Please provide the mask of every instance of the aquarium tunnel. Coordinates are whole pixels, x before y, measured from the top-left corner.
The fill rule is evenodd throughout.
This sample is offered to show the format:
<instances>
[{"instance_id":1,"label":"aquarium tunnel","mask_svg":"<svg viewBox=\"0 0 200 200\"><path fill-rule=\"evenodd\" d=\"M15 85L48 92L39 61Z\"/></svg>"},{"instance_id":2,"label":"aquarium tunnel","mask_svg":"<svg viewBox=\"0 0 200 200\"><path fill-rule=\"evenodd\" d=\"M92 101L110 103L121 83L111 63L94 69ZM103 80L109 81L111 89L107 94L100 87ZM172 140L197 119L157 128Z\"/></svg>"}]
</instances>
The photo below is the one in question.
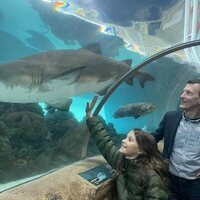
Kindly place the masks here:
<instances>
[{"instance_id":1,"label":"aquarium tunnel","mask_svg":"<svg viewBox=\"0 0 200 200\"><path fill-rule=\"evenodd\" d=\"M89 158L100 154L93 139L89 135L85 122L85 111L86 103L91 101L95 95L98 95L98 100L94 110L94 115L98 117L106 127L116 145L119 146L129 130L136 127L150 132L157 128L165 112L179 109L180 97L185 83L191 78L200 78L200 0L167 0L163 1L155 0L146 1L128 0L121 1L117 0L76 0L0 0L0 156L0 200L3 192L22 184L32 181L85 158ZM132 110L126 109L130 105Z\"/></svg>"}]
</instances>

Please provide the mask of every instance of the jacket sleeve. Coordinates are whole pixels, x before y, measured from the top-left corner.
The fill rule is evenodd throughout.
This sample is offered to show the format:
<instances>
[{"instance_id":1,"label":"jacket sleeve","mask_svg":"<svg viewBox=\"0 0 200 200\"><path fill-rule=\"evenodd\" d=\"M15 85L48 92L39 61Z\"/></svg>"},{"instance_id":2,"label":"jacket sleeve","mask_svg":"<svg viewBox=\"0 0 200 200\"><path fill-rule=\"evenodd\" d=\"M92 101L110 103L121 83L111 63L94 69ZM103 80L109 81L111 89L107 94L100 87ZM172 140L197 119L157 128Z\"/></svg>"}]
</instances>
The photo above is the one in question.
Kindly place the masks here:
<instances>
[{"instance_id":1,"label":"jacket sleeve","mask_svg":"<svg viewBox=\"0 0 200 200\"><path fill-rule=\"evenodd\" d=\"M168 200L169 196L169 192L168 194L166 187L165 188L164 184L159 175L155 174L150 176L150 181L149 186L145 193L144 194L144 200Z\"/></svg>"},{"instance_id":2,"label":"jacket sleeve","mask_svg":"<svg viewBox=\"0 0 200 200\"><path fill-rule=\"evenodd\" d=\"M118 166L117 162L119 162L121 156L118 150L115 146L109 135L103 126L103 124L102 123L98 121L96 117L93 117L88 119L87 118L86 123L88 128L91 134L95 140L98 147L101 153L106 160L111 166L114 169L116 169L117 164Z\"/></svg>"},{"instance_id":3,"label":"jacket sleeve","mask_svg":"<svg viewBox=\"0 0 200 200\"><path fill-rule=\"evenodd\" d=\"M160 123L158 128L153 132L151 133L155 138L157 142L158 142L164 138L165 125L166 115L165 115Z\"/></svg>"}]
</instances>

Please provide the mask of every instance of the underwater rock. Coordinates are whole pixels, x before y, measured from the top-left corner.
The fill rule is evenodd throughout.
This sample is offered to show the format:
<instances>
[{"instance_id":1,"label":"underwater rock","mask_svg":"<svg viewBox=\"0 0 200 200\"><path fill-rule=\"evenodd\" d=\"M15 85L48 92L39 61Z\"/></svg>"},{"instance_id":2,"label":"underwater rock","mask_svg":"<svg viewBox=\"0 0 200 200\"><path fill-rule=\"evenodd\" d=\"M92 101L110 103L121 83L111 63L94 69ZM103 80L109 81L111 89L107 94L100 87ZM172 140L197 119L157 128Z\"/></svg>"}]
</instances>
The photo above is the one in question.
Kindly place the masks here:
<instances>
[{"instance_id":1,"label":"underwater rock","mask_svg":"<svg viewBox=\"0 0 200 200\"><path fill-rule=\"evenodd\" d=\"M68 98L67 97L66 101L54 103L47 103L47 108L46 108L48 111L48 113L52 113L56 111L57 110L65 112L68 112L73 101L72 99Z\"/></svg>"},{"instance_id":2,"label":"underwater rock","mask_svg":"<svg viewBox=\"0 0 200 200\"><path fill-rule=\"evenodd\" d=\"M24 168L28 163L28 161L24 159L19 159L17 160L16 161L16 165L18 165L20 167Z\"/></svg>"},{"instance_id":3,"label":"underwater rock","mask_svg":"<svg viewBox=\"0 0 200 200\"><path fill-rule=\"evenodd\" d=\"M4 116L4 121L0 121L0 158L1 162L0 169L0 184L11 181L31 176L39 173L43 173L50 170L76 161L80 154L78 151L81 147L69 150L68 154L60 147L60 143L52 138L47 138L49 131L44 121L44 117L36 114L37 113L24 112L17 112L8 114ZM72 131L71 136L70 144L74 145L73 144L73 133ZM76 140L80 141L81 137Z\"/></svg>"},{"instance_id":4,"label":"underwater rock","mask_svg":"<svg viewBox=\"0 0 200 200\"><path fill-rule=\"evenodd\" d=\"M73 136L74 130L76 130L78 126L79 128L79 123L75 117L74 116L72 112L67 112L59 111L52 113L48 113L45 117L45 121L49 130L52 134L52 139L56 141L57 140L64 135L68 135L72 134Z\"/></svg>"},{"instance_id":5,"label":"underwater rock","mask_svg":"<svg viewBox=\"0 0 200 200\"><path fill-rule=\"evenodd\" d=\"M81 152L83 141L83 130L79 130L81 129L77 127L77 128L73 130L73 131L70 135L68 134L64 135L63 137L59 139L57 145L58 143L58 148L60 151L64 151L67 156L69 157L73 157L77 159L80 159L81 157Z\"/></svg>"},{"instance_id":6,"label":"underwater rock","mask_svg":"<svg viewBox=\"0 0 200 200\"><path fill-rule=\"evenodd\" d=\"M49 139L51 136L51 134L48 129L46 125L43 117L35 113L27 111L23 111L19 112L15 112L5 115L4 116L4 120L9 128L16 128L21 129L20 134L20 138L25 141L31 143L39 142L45 139Z\"/></svg>"},{"instance_id":7,"label":"underwater rock","mask_svg":"<svg viewBox=\"0 0 200 200\"><path fill-rule=\"evenodd\" d=\"M37 104L39 103L24 103L26 104L20 103L14 103L0 102L0 118L4 118L4 116L10 113L22 111L27 111L36 113L42 116L43 116L43 112L41 107Z\"/></svg>"},{"instance_id":8,"label":"underwater rock","mask_svg":"<svg viewBox=\"0 0 200 200\"><path fill-rule=\"evenodd\" d=\"M86 128L85 119L80 124L71 112L66 112L58 111L54 113L50 113L49 115L44 117L37 114L25 111L9 113L4 115L3 121L0 121L0 158L1 162L0 169L0 184L29 176L28 177L42 173L58 167L68 165L81 158L81 151L83 146L84 132ZM106 125L106 121L101 117L99 116L112 138L117 144L121 144L121 136L117 134L113 125L111 124ZM99 153L94 140L90 138L87 155L91 156L99 154ZM53 132L51 138L47 139L48 130L47 123Z\"/></svg>"}]
</instances>

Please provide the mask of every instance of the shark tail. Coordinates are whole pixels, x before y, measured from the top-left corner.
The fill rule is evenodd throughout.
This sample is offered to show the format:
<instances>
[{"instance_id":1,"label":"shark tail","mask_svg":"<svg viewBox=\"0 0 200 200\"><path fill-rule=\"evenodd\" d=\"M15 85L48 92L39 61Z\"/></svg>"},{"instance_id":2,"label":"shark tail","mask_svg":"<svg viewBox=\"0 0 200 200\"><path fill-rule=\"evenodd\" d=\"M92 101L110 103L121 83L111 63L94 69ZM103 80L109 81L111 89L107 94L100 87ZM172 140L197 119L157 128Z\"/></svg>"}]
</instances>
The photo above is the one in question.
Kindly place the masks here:
<instances>
[{"instance_id":1,"label":"shark tail","mask_svg":"<svg viewBox=\"0 0 200 200\"><path fill-rule=\"evenodd\" d=\"M152 81L156 79L150 74L146 72L142 71L136 71L131 77L127 78L125 82L127 82L125 83L132 86L133 84L133 79L135 76L138 80L142 88L144 88L144 86L147 81ZM132 59L127 59L122 61L124 62L128 65L131 66L132 62Z\"/></svg>"},{"instance_id":2,"label":"shark tail","mask_svg":"<svg viewBox=\"0 0 200 200\"><path fill-rule=\"evenodd\" d=\"M156 79L150 74L146 72L142 71L138 71L136 72L130 77L125 81L128 85L133 85L133 79L135 76L138 80L142 88L144 88L144 86L147 81L152 81Z\"/></svg>"},{"instance_id":3,"label":"shark tail","mask_svg":"<svg viewBox=\"0 0 200 200\"><path fill-rule=\"evenodd\" d=\"M147 72L141 71L137 71L135 74L135 76L138 80L142 88L144 88L145 83L148 81L154 81L155 79L152 75Z\"/></svg>"}]
</instances>

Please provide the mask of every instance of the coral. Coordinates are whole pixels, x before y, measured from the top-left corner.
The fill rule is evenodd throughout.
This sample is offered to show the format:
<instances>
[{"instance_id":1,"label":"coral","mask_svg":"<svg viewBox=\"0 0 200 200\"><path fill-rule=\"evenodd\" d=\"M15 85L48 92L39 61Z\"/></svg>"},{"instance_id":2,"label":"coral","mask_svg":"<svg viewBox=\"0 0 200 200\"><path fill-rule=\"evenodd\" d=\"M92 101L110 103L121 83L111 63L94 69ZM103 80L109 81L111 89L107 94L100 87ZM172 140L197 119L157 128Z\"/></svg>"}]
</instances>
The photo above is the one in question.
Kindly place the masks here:
<instances>
[{"instance_id":1,"label":"coral","mask_svg":"<svg viewBox=\"0 0 200 200\"><path fill-rule=\"evenodd\" d=\"M23 111L27 111L36 113L42 116L43 114L42 108L36 103L28 103L24 104L20 103L12 103L0 102L0 117L3 118L5 117L3 116L13 112Z\"/></svg>"},{"instance_id":2,"label":"coral","mask_svg":"<svg viewBox=\"0 0 200 200\"><path fill-rule=\"evenodd\" d=\"M8 114L5 116L4 120L9 128L17 128L22 130L19 135L21 135L20 138L25 141L28 142L33 143L37 141L37 142L46 138L50 133L46 125L43 117L35 113L27 111L23 111L19 112L16 112Z\"/></svg>"}]
</instances>

